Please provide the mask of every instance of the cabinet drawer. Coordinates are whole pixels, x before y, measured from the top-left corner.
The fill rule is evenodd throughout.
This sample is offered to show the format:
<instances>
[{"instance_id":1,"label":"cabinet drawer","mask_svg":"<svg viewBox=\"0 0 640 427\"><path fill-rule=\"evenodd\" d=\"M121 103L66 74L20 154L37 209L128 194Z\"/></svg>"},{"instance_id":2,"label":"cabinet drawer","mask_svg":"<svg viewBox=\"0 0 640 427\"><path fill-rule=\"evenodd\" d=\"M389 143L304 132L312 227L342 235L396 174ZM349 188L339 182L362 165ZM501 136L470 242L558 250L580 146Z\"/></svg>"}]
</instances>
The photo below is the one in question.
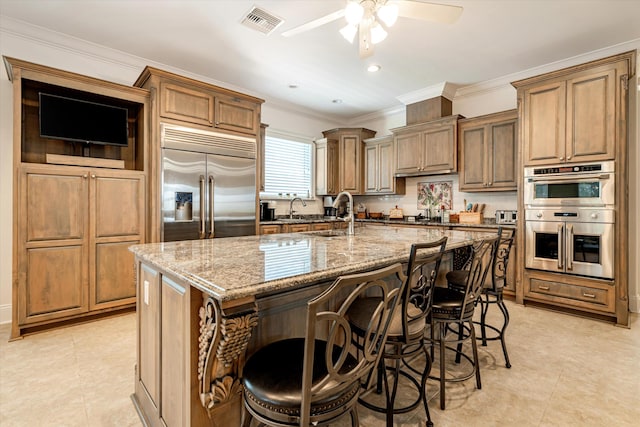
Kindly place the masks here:
<instances>
[{"instance_id":1,"label":"cabinet drawer","mask_svg":"<svg viewBox=\"0 0 640 427\"><path fill-rule=\"evenodd\" d=\"M329 222L325 222L327 223L315 223L311 224L311 227L312 231L328 230L332 230L333 228L333 224Z\"/></svg>"},{"instance_id":2,"label":"cabinet drawer","mask_svg":"<svg viewBox=\"0 0 640 427\"><path fill-rule=\"evenodd\" d=\"M267 234L277 234L281 232L281 226L279 225L261 225L260 228L260 234L264 235Z\"/></svg>"},{"instance_id":3,"label":"cabinet drawer","mask_svg":"<svg viewBox=\"0 0 640 427\"><path fill-rule=\"evenodd\" d=\"M303 232L310 231L311 226L309 225L311 224L290 224L288 230L289 233Z\"/></svg>"},{"instance_id":4,"label":"cabinet drawer","mask_svg":"<svg viewBox=\"0 0 640 427\"><path fill-rule=\"evenodd\" d=\"M526 293L530 296L548 300L554 302L561 302L568 305L573 305L579 307L595 309L601 311L613 311L614 307L614 288L607 289L606 287L600 288L590 287L573 284L563 283L556 282L531 278Z\"/></svg>"}]
</instances>

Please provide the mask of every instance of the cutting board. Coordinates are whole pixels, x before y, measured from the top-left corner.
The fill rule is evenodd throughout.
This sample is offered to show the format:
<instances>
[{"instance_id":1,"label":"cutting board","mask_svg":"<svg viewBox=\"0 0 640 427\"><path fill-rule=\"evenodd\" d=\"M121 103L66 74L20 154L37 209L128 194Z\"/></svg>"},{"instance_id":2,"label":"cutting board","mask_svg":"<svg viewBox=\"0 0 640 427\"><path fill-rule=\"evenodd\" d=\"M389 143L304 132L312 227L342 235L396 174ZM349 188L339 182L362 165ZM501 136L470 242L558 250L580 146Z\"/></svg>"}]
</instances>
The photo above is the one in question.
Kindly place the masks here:
<instances>
[{"instance_id":1,"label":"cutting board","mask_svg":"<svg viewBox=\"0 0 640 427\"><path fill-rule=\"evenodd\" d=\"M390 219L402 219L404 218L402 209L397 207L390 209L389 218Z\"/></svg>"}]
</instances>

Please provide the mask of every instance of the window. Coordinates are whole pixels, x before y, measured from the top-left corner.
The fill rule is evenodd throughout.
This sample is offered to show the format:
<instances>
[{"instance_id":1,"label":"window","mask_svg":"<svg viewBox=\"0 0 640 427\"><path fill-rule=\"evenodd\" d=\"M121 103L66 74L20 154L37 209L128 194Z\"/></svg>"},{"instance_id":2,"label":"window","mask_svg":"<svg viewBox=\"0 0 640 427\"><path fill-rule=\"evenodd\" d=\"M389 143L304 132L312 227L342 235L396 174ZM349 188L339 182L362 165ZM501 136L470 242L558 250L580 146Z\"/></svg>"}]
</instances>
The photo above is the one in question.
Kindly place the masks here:
<instances>
[{"instance_id":1,"label":"window","mask_svg":"<svg viewBox=\"0 0 640 427\"><path fill-rule=\"evenodd\" d=\"M296 197L309 198L313 197L313 178L312 158L313 148L312 141L303 138L271 131L267 131L265 139L265 157L264 161L265 175L265 188L260 196L264 198L287 198Z\"/></svg>"}]
</instances>

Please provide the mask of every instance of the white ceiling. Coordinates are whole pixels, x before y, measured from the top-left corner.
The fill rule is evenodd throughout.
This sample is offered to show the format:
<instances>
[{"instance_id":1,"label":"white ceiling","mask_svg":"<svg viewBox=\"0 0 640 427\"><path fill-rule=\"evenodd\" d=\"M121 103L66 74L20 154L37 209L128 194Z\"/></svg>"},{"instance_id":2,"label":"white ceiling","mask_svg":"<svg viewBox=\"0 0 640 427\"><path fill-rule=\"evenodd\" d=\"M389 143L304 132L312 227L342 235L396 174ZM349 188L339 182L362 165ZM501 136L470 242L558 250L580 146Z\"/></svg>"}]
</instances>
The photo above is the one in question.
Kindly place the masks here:
<instances>
[{"instance_id":1,"label":"white ceiling","mask_svg":"<svg viewBox=\"0 0 640 427\"><path fill-rule=\"evenodd\" d=\"M363 60L358 57L357 45L348 44L337 31L345 24L342 19L290 38L281 37L282 32L344 7L343 0L0 0L0 15L23 21L232 85L269 100L295 104L329 117L350 118L403 105L398 98L446 82L460 87L493 79L640 38L640 0L436 0L437 3L462 6L464 10L456 24L443 24L400 18L383 42L375 46L375 55ZM284 23L268 36L241 25L240 21L254 5L284 19ZM381 64L383 70L373 75L365 69L371 63ZM342 99L342 104L332 103L333 99ZM289 84L297 84L298 88L290 89Z\"/></svg>"}]
</instances>

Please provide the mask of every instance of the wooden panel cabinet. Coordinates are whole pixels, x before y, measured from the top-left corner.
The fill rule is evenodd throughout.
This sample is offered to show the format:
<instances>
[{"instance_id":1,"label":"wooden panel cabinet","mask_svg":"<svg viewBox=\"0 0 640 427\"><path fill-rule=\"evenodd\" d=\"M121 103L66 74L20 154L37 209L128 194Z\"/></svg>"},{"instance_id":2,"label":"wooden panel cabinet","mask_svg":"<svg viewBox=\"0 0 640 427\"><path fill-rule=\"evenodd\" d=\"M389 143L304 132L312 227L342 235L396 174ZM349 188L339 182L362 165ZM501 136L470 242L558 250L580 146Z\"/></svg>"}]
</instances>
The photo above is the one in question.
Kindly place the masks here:
<instances>
[{"instance_id":1,"label":"wooden panel cabinet","mask_svg":"<svg viewBox=\"0 0 640 427\"><path fill-rule=\"evenodd\" d=\"M261 235L268 234L277 234L282 232L282 229L281 225L275 224L271 224L267 225L260 225L259 230Z\"/></svg>"},{"instance_id":2,"label":"wooden panel cabinet","mask_svg":"<svg viewBox=\"0 0 640 427\"><path fill-rule=\"evenodd\" d=\"M18 326L23 327L104 309L131 306L135 303L135 282L133 258L127 247L144 241L144 205L145 201L144 176L141 172L82 169L74 167L53 167L49 165L24 165L19 178L20 198L19 214L23 215L18 233L18 264L19 268L18 293Z\"/></svg>"},{"instance_id":3,"label":"wooden panel cabinet","mask_svg":"<svg viewBox=\"0 0 640 427\"><path fill-rule=\"evenodd\" d=\"M160 91L157 114L162 118L207 128L212 128L258 136L260 131L260 123L261 105L263 100L223 88L201 82L151 67L146 67L133 85Z\"/></svg>"},{"instance_id":4,"label":"wooden panel cabinet","mask_svg":"<svg viewBox=\"0 0 640 427\"><path fill-rule=\"evenodd\" d=\"M383 137L369 139L365 140L364 171L365 171L364 190L366 194L404 194L405 190L405 178L395 178L394 152L393 145L393 137L391 135Z\"/></svg>"},{"instance_id":5,"label":"wooden panel cabinet","mask_svg":"<svg viewBox=\"0 0 640 427\"><path fill-rule=\"evenodd\" d=\"M338 154L339 164L338 169L339 181L338 192L347 191L354 195L364 194L364 139L375 137L375 131L370 130L363 128L339 128L322 132L325 138L338 140Z\"/></svg>"},{"instance_id":6,"label":"wooden panel cabinet","mask_svg":"<svg viewBox=\"0 0 640 427\"><path fill-rule=\"evenodd\" d=\"M459 129L459 158L460 162L459 173L460 191L472 192L477 191L515 191L517 186L517 109L470 119L463 119L458 122Z\"/></svg>"},{"instance_id":7,"label":"wooden panel cabinet","mask_svg":"<svg viewBox=\"0 0 640 427\"><path fill-rule=\"evenodd\" d=\"M544 80L524 81L514 83L522 100L521 111L522 118L523 160L525 165L537 165L597 161L615 159L615 142L619 134L618 126L619 114L616 109L620 101L620 86L626 84L620 79L627 67L625 61L620 61L589 68L585 68L574 73Z\"/></svg>"},{"instance_id":8,"label":"wooden panel cabinet","mask_svg":"<svg viewBox=\"0 0 640 427\"><path fill-rule=\"evenodd\" d=\"M424 175L449 173L457 171L457 127L458 115L455 115L424 123L391 129L394 136L395 154L395 173L407 176L412 175L417 176Z\"/></svg>"},{"instance_id":9,"label":"wooden panel cabinet","mask_svg":"<svg viewBox=\"0 0 640 427\"><path fill-rule=\"evenodd\" d=\"M316 195L320 196L327 195L334 195L338 194L339 180L339 167L338 140L324 138L315 141L316 159Z\"/></svg>"}]
</instances>

